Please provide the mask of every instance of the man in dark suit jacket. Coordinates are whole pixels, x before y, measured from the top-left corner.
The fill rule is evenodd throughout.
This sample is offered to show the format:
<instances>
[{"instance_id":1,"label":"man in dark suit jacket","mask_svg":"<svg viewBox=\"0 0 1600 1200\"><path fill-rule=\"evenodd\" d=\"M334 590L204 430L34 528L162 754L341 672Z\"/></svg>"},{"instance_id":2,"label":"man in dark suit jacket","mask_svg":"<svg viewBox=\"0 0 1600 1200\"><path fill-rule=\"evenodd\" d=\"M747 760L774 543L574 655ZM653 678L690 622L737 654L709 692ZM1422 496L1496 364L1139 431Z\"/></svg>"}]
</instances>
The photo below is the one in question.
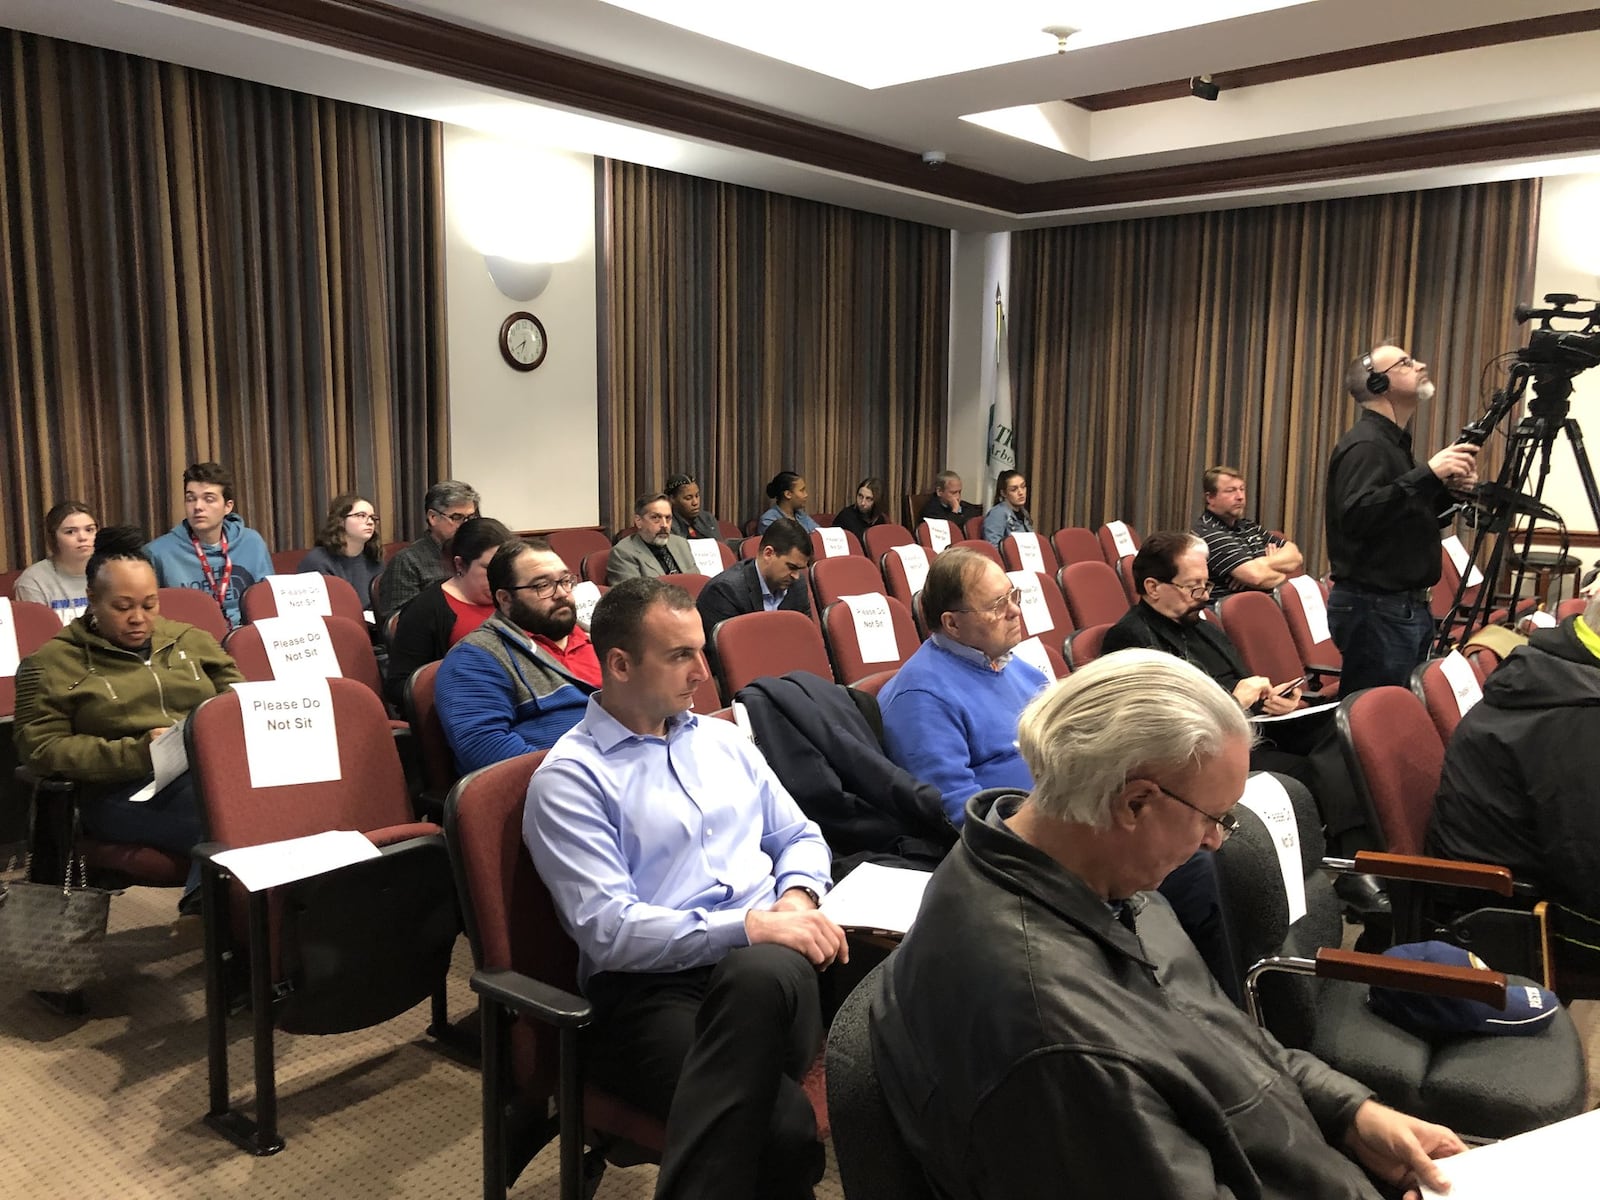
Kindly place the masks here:
<instances>
[{"instance_id":1,"label":"man in dark suit jacket","mask_svg":"<svg viewBox=\"0 0 1600 1200\"><path fill-rule=\"evenodd\" d=\"M717 623L733 616L759 611L790 610L810 615L809 591L804 575L811 558L811 537L796 520L780 518L767 527L761 538L756 558L739 562L708 581L697 600L706 636L705 652L711 667L716 670L712 634Z\"/></svg>"}]
</instances>

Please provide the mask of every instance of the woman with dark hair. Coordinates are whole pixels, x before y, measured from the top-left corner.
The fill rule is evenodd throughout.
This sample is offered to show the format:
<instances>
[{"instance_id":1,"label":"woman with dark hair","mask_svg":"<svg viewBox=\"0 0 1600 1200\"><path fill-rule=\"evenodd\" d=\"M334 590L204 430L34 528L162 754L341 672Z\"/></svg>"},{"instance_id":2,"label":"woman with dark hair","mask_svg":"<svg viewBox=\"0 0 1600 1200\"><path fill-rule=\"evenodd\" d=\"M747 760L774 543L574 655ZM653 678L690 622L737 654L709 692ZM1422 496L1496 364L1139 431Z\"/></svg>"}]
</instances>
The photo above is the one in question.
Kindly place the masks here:
<instances>
[{"instance_id":1,"label":"woman with dark hair","mask_svg":"<svg viewBox=\"0 0 1600 1200\"><path fill-rule=\"evenodd\" d=\"M854 503L836 515L834 526L847 530L864 542L865 532L870 527L886 523L888 518L883 511L884 487L882 480L876 477L868 477L860 482L856 490Z\"/></svg>"},{"instance_id":2,"label":"woman with dark hair","mask_svg":"<svg viewBox=\"0 0 1600 1200\"><path fill-rule=\"evenodd\" d=\"M342 578L354 588L366 607L370 603L372 581L383 571L381 541L377 536L380 520L371 502L352 492L336 497L317 536L317 545L297 565L299 572L314 572Z\"/></svg>"},{"instance_id":3,"label":"woman with dark hair","mask_svg":"<svg viewBox=\"0 0 1600 1200\"><path fill-rule=\"evenodd\" d=\"M998 548L1011 533L1035 531L1027 509L1028 491L1026 479L1020 471L1009 470L1001 473L997 480L995 503L984 517L983 533L985 539Z\"/></svg>"},{"instance_id":4,"label":"woman with dark hair","mask_svg":"<svg viewBox=\"0 0 1600 1200\"><path fill-rule=\"evenodd\" d=\"M68 500L57 504L48 511L44 520L46 557L29 566L15 581L12 592L14 599L44 604L52 608L65 626L88 608L86 566L94 550L98 524L88 507L80 501Z\"/></svg>"},{"instance_id":5,"label":"woman with dark hair","mask_svg":"<svg viewBox=\"0 0 1600 1200\"><path fill-rule=\"evenodd\" d=\"M663 490L672 508L671 532L685 538L702 538L719 539L721 535L717 519L702 509L702 500L700 488L694 475L676 473L668 478Z\"/></svg>"},{"instance_id":6,"label":"woman with dark hair","mask_svg":"<svg viewBox=\"0 0 1600 1200\"><path fill-rule=\"evenodd\" d=\"M133 799L153 783L151 742L187 717L200 703L244 680L239 670L210 634L195 627L160 617L157 573L141 548L145 535L131 526L100 530L86 569L88 610L22 663L17 676L15 739L21 762L40 776L64 778L82 783L78 810L85 833L103 840L152 846L185 854L203 837L198 808L188 771L146 798ZM198 870L192 870L179 910L190 912L198 900Z\"/></svg>"},{"instance_id":7,"label":"woman with dark hair","mask_svg":"<svg viewBox=\"0 0 1600 1200\"><path fill-rule=\"evenodd\" d=\"M798 473L785 470L778 473L766 486L765 495L774 502L760 517L758 523L758 532L762 532L777 519L787 517L798 521L808 533L817 531L817 525L804 511L808 497L807 482Z\"/></svg>"},{"instance_id":8,"label":"woman with dark hair","mask_svg":"<svg viewBox=\"0 0 1600 1200\"><path fill-rule=\"evenodd\" d=\"M389 650L386 681L389 696L398 703L403 697L405 682L417 668L441 658L453 646L497 611L488 583L488 566L498 548L514 536L504 524L491 518L475 517L462 522L447 548L454 574L426 586L401 610Z\"/></svg>"}]
</instances>

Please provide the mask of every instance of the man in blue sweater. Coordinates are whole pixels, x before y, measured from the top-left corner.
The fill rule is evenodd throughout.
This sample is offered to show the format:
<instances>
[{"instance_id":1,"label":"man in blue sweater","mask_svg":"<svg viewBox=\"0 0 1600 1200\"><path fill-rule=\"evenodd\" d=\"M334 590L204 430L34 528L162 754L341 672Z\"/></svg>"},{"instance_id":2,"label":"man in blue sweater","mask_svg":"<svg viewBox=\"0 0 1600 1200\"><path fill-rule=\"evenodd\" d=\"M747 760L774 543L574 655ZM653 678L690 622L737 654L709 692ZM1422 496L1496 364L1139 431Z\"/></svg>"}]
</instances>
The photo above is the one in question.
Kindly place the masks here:
<instances>
[{"instance_id":1,"label":"man in blue sweater","mask_svg":"<svg viewBox=\"0 0 1600 1200\"><path fill-rule=\"evenodd\" d=\"M591 641L577 622L572 590L575 582L562 561L542 538L514 539L502 545L491 560L486 576L498 612L448 651L435 679L435 705L461 774L552 745L585 715L589 695L600 687L600 667Z\"/></svg>"},{"instance_id":2,"label":"man in blue sweater","mask_svg":"<svg viewBox=\"0 0 1600 1200\"><path fill-rule=\"evenodd\" d=\"M232 628L242 624L241 599L246 588L272 574L271 554L261 534L245 526L243 519L234 512L233 476L225 467L213 461L188 465L183 475L185 519L143 547L155 568L160 586L203 590L215 599Z\"/></svg>"},{"instance_id":3,"label":"man in blue sweater","mask_svg":"<svg viewBox=\"0 0 1600 1200\"><path fill-rule=\"evenodd\" d=\"M879 694L888 757L917 778L938 788L949 819L959 828L968 798L990 787L1030 788L1032 782L1016 746L1018 716L1048 680L1039 670L1011 654L1023 637L1018 592L999 565L974 551L957 547L944 551L934 559L919 597L930 636Z\"/></svg>"}]
</instances>

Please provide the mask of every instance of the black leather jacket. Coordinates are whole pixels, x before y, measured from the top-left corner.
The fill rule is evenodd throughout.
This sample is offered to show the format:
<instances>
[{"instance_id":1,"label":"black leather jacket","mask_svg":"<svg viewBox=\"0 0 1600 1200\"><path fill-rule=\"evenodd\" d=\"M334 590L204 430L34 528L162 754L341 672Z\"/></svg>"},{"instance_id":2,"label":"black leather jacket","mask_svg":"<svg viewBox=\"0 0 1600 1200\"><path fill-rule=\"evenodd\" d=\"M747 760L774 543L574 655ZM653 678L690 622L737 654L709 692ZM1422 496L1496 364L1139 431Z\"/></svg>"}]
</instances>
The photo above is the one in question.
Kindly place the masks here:
<instances>
[{"instance_id":1,"label":"black leather jacket","mask_svg":"<svg viewBox=\"0 0 1600 1200\"><path fill-rule=\"evenodd\" d=\"M1370 1091L1305 1052L1286 1050L1227 1001L1158 893L1136 895L1121 920L1083 882L999 824L1022 797L993 789L970 800L961 841L934 875L913 930L891 959L871 1008L874 1058L888 1106L939 1197L977 1200L1246 1197L1306 1200L1379 1196L1359 1165L1334 1147Z\"/></svg>"}]
</instances>

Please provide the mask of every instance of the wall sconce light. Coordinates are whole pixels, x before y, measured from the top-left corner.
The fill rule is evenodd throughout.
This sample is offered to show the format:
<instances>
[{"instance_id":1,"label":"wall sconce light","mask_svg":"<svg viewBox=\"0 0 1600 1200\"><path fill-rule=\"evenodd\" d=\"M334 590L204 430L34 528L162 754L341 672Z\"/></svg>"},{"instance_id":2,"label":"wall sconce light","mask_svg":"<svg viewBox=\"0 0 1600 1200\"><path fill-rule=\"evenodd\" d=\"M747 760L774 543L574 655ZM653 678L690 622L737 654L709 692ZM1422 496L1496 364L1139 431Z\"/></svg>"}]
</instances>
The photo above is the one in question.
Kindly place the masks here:
<instances>
[{"instance_id":1,"label":"wall sconce light","mask_svg":"<svg viewBox=\"0 0 1600 1200\"><path fill-rule=\"evenodd\" d=\"M488 272L498 289L508 298L517 301L531 301L541 295L550 282L554 266L547 262L525 262L503 256L485 254L484 259Z\"/></svg>"}]
</instances>

